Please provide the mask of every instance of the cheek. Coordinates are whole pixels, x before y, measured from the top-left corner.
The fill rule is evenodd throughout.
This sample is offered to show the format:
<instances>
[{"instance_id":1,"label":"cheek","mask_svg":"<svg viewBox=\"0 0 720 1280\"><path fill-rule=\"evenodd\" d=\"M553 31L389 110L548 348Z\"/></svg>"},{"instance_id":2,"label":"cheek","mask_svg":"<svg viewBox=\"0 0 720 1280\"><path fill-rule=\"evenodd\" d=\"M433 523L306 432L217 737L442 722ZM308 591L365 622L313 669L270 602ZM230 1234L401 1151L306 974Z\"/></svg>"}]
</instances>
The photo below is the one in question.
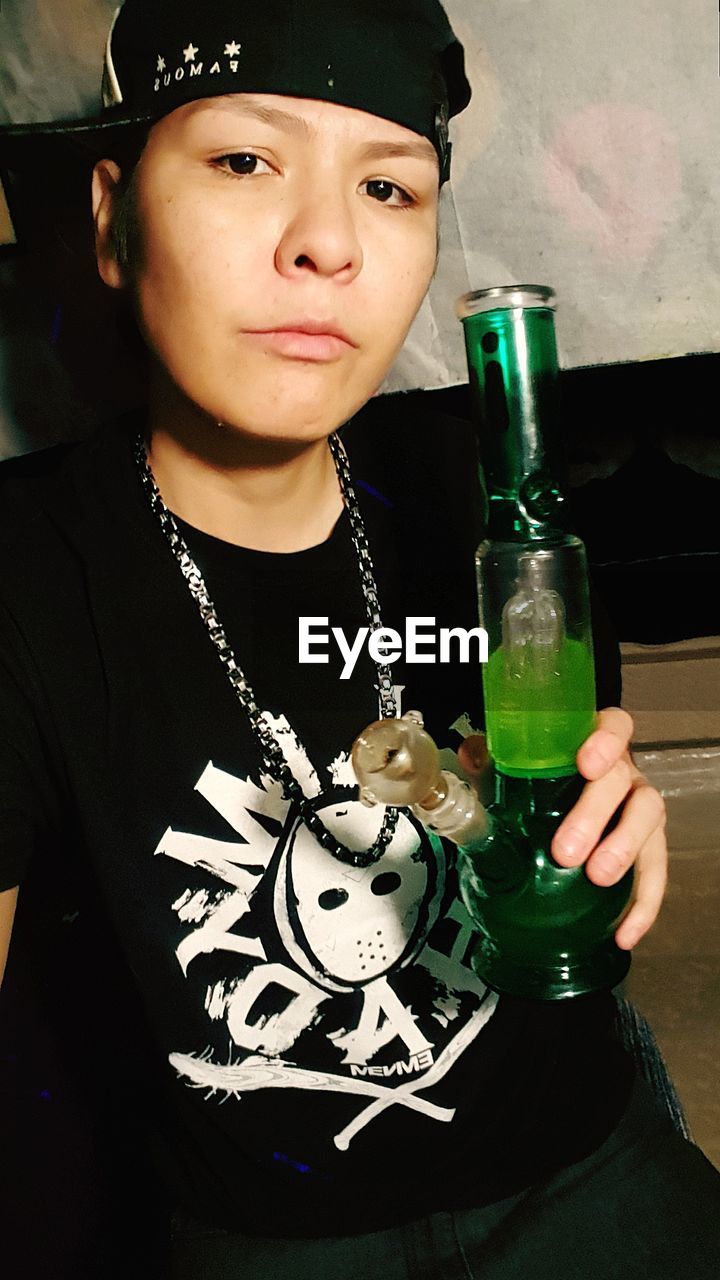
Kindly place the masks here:
<instances>
[{"instance_id":1,"label":"cheek","mask_svg":"<svg viewBox=\"0 0 720 1280\"><path fill-rule=\"evenodd\" d=\"M409 247L407 243L388 245L376 258L376 267L371 277L361 289L367 300L367 317L365 329L370 342L385 350L401 346L422 304L431 283L435 266L436 242L433 234L432 240L424 237Z\"/></svg>"},{"instance_id":2,"label":"cheek","mask_svg":"<svg viewBox=\"0 0 720 1280\"><path fill-rule=\"evenodd\" d=\"M146 229L144 269L140 290L144 313L159 322L162 329L196 325L200 316L206 325L221 308L226 293L230 262L222 250L224 238L207 227L198 228L189 217L179 216L173 219L160 219ZM214 300L213 308L207 307L210 297Z\"/></svg>"},{"instance_id":3,"label":"cheek","mask_svg":"<svg viewBox=\"0 0 720 1280\"><path fill-rule=\"evenodd\" d=\"M428 291L435 271L437 248L436 224L432 223L415 234L393 257L389 264L389 275L392 282L391 288L398 305L402 305L409 323L420 307Z\"/></svg>"}]
</instances>

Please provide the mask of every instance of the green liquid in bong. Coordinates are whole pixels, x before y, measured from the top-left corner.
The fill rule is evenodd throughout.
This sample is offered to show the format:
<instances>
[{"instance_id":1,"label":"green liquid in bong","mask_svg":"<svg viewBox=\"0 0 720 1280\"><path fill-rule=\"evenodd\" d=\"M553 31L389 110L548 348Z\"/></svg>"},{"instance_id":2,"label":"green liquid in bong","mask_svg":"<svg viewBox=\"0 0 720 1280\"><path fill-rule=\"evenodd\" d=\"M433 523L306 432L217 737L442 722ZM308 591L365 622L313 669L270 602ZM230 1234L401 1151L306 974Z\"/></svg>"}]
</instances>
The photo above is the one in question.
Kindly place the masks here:
<instances>
[{"instance_id":1,"label":"green liquid in bong","mask_svg":"<svg viewBox=\"0 0 720 1280\"><path fill-rule=\"evenodd\" d=\"M509 658L502 645L492 653L483 669L488 747L497 769L512 776L545 776L568 774L576 771L575 757L578 749L595 728L595 697L594 664L592 653L584 642L565 637L557 650L534 661L532 653L520 658Z\"/></svg>"}]
</instances>

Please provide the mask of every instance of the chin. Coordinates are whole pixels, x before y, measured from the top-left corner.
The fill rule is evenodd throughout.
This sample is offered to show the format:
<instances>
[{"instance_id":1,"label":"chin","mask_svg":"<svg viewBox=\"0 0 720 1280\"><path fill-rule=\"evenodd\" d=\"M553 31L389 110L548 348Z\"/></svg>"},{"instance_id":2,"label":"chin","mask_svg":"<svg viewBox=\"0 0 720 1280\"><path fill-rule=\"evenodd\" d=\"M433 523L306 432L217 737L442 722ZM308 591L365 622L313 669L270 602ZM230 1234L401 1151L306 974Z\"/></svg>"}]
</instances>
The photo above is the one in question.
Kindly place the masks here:
<instances>
[{"instance_id":1,"label":"chin","mask_svg":"<svg viewBox=\"0 0 720 1280\"><path fill-rule=\"evenodd\" d=\"M220 402L214 399L212 413L214 419L241 432L260 438L291 441L312 441L328 436L341 426L371 398L372 388L351 399L346 395L333 397L325 387L324 394L302 395L289 392L285 395L278 395L278 390L253 405L244 400L240 406L234 397L229 396Z\"/></svg>"},{"instance_id":2,"label":"chin","mask_svg":"<svg viewBox=\"0 0 720 1280\"><path fill-rule=\"evenodd\" d=\"M228 430L234 430L240 434L258 439L300 443L311 442L327 437L343 423L349 415L338 417L328 415L327 410L313 415L298 415L296 406L294 414L279 415L276 410L272 415L267 415L267 410L250 415L246 405L240 412L228 405L225 410L212 416Z\"/></svg>"}]
</instances>

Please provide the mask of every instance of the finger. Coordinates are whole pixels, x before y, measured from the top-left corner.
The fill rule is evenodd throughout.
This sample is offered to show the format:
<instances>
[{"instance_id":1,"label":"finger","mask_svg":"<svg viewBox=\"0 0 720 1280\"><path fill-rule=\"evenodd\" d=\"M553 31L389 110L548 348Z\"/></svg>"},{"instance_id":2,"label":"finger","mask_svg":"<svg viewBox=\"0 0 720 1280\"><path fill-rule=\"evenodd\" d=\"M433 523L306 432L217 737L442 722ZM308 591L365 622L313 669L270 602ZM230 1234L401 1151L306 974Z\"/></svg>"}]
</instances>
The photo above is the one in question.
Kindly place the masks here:
<instances>
[{"instance_id":1,"label":"finger","mask_svg":"<svg viewBox=\"0 0 720 1280\"><path fill-rule=\"evenodd\" d=\"M465 738L458 749L457 756L464 770L470 774L478 774L483 772L489 763L489 755L485 737L480 734L472 734Z\"/></svg>"},{"instance_id":2,"label":"finger","mask_svg":"<svg viewBox=\"0 0 720 1280\"><path fill-rule=\"evenodd\" d=\"M634 732L634 721L627 711L617 706L601 710L597 715L597 727L577 751L576 762L579 771L588 779L596 779L605 775L629 748Z\"/></svg>"},{"instance_id":3,"label":"finger","mask_svg":"<svg viewBox=\"0 0 720 1280\"><path fill-rule=\"evenodd\" d=\"M665 831L663 827L656 829L639 854L636 863L633 904L615 933L616 944L623 949L631 950L650 929L659 915L667 886L668 872L668 859Z\"/></svg>"},{"instance_id":4,"label":"finger","mask_svg":"<svg viewBox=\"0 0 720 1280\"><path fill-rule=\"evenodd\" d=\"M658 791L648 783L644 781L635 785L626 801L619 821L612 831L599 843L590 856L586 868L586 873L593 883L604 886L617 883L638 858L641 851L658 828L665 829L665 804Z\"/></svg>"},{"instance_id":5,"label":"finger","mask_svg":"<svg viewBox=\"0 0 720 1280\"><path fill-rule=\"evenodd\" d=\"M597 845L608 823L612 818L632 787L633 775L632 765L624 758L620 758L608 774L597 780L586 783L579 799L557 829L551 844L551 853L556 860L567 866L576 865L585 860Z\"/></svg>"}]
</instances>

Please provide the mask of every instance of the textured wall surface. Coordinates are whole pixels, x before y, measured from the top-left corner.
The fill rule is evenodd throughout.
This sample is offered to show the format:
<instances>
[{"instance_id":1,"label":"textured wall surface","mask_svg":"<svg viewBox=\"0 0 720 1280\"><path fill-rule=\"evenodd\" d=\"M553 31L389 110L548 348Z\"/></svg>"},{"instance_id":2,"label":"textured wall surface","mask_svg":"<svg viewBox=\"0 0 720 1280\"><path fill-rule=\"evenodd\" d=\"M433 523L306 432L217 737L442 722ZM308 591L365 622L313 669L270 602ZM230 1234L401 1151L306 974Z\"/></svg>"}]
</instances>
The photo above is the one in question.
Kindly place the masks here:
<instances>
[{"instance_id":1,"label":"textured wall surface","mask_svg":"<svg viewBox=\"0 0 720 1280\"><path fill-rule=\"evenodd\" d=\"M0 122L18 122L77 117L93 112L98 108L103 49L117 0L3 0L0 9Z\"/></svg>"},{"instance_id":2,"label":"textured wall surface","mask_svg":"<svg viewBox=\"0 0 720 1280\"><path fill-rule=\"evenodd\" d=\"M717 123L720 113L717 10L706 0L528 0L448 0L448 7L467 46L477 97L455 128L457 164L453 182L461 236L473 288L527 279L551 283L559 293L558 333L566 366L578 366L720 350L720 168L717 162Z\"/></svg>"},{"instance_id":3,"label":"textured wall surface","mask_svg":"<svg viewBox=\"0 0 720 1280\"><path fill-rule=\"evenodd\" d=\"M453 184L444 190L441 211L442 260L428 298L384 389L450 386L467 380L461 330L454 313L455 299L467 289L527 281L552 284L559 294L558 335L563 365L574 367L720 350L720 180L715 133L720 106L717 15L706 0L609 0L447 0L447 9L466 47L475 100L452 126L455 152ZM3 0L0 9L0 121L25 121L83 115L98 110L102 51L116 0ZM59 366L58 327L89 324L80 307L60 315L48 295L41 306L31 306L32 273L18 265L19 257L0 260L0 451L13 452L27 436L42 442L83 416L83 388ZM65 398L65 408L51 418L47 408L53 397Z\"/></svg>"}]
</instances>

